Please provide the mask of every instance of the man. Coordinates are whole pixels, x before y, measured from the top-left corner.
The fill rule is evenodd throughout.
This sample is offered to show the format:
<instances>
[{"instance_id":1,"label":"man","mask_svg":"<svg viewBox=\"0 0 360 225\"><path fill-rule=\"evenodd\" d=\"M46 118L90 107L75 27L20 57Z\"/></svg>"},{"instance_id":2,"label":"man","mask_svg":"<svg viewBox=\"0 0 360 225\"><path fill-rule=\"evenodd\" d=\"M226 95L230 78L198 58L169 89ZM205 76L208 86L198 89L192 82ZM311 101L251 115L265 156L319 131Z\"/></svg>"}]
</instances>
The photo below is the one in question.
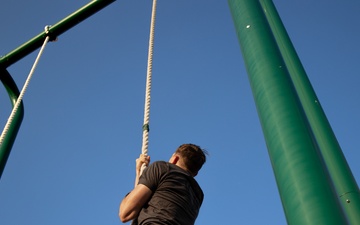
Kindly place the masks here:
<instances>
[{"instance_id":1,"label":"man","mask_svg":"<svg viewBox=\"0 0 360 225\"><path fill-rule=\"evenodd\" d=\"M192 144L182 144L171 157L169 162L159 161L153 163L143 171L140 177L140 172L142 164L149 165L150 160L150 156L141 155L136 161L136 186L122 201L120 205L119 216L122 222L133 220L140 225L148 225L152 224L161 225L190 225L194 224L204 197L202 190L194 178L203 165L206 161L207 152L196 145Z\"/></svg>"}]
</instances>

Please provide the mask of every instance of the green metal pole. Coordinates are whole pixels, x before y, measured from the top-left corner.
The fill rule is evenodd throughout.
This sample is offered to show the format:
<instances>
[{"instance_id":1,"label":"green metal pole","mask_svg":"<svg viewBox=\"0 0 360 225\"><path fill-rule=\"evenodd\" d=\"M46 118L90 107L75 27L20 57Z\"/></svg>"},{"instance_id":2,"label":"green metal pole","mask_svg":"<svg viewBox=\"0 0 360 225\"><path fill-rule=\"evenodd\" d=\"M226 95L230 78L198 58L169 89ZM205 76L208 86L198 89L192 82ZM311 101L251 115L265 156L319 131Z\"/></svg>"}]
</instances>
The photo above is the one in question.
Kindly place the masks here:
<instances>
[{"instance_id":1,"label":"green metal pole","mask_svg":"<svg viewBox=\"0 0 360 225\"><path fill-rule=\"evenodd\" d=\"M272 1L270 0L260 0L261 4L281 52L301 102L310 124L315 137L318 144L336 191L348 220L352 225L356 225L360 224L360 195L359 188L348 164L334 133L317 97L293 45L290 39L278 13Z\"/></svg>"},{"instance_id":2,"label":"green metal pole","mask_svg":"<svg viewBox=\"0 0 360 225\"><path fill-rule=\"evenodd\" d=\"M283 206L288 224L293 225L317 225L321 224L332 225L343 225L347 223L338 200L316 143L284 62L259 1L251 0L228 0L248 73L250 82L268 150Z\"/></svg>"},{"instance_id":3,"label":"green metal pole","mask_svg":"<svg viewBox=\"0 0 360 225\"><path fill-rule=\"evenodd\" d=\"M116 0L94 0L68 16L54 25L50 27L48 35L45 31L39 34L27 42L17 48L8 54L0 58L0 67L6 68L19 60L27 55L31 53L42 45L46 37L50 34L51 39L54 40L58 36L79 23L97 12Z\"/></svg>"},{"instance_id":4,"label":"green metal pole","mask_svg":"<svg viewBox=\"0 0 360 225\"><path fill-rule=\"evenodd\" d=\"M0 179L1 177L4 169L12 147L21 124L23 118L24 112L24 110L23 103L21 103L14 117L13 121L10 126L8 132L0 146ZM0 69L0 79L9 94L10 100L13 106L15 105L20 92L19 91L14 81L8 72L4 69Z\"/></svg>"},{"instance_id":5,"label":"green metal pole","mask_svg":"<svg viewBox=\"0 0 360 225\"><path fill-rule=\"evenodd\" d=\"M10 75L6 70L6 68L32 52L41 46L45 40L46 36L50 36L51 40L54 40L58 36L79 23L97 12L116 0L94 0L68 16L49 28L48 30L41 33L8 54L0 58L0 79L4 85L14 107L19 94L18 88ZM24 113L23 104L21 103L7 134L0 146L0 179L4 169L12 147L23 118Z\"/></svg>"}]
</instances>

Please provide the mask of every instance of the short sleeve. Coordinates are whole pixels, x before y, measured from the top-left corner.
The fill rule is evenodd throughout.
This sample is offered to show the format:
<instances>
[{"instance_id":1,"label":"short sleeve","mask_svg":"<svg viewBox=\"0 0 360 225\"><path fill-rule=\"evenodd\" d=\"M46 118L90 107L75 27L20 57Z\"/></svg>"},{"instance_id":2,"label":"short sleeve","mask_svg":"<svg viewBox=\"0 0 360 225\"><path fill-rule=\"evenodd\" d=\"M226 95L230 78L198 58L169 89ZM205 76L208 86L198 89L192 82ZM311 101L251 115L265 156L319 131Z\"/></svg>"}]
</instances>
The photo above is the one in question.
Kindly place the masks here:
<instances>
[{"instance_id":1,"label":"short sleeve","mask_svg":"<svg viewBox=\"0 0 360 225\"><path fill-rule=\"evenodd\" d=\"M146 186L154 193L158 186L161 182L165 175L168 171L168 167L166 163L162 161L158 161L151 164L145 169L139 179L139 183L137 184L142 184Z\"/></svg>"}]
</instances>

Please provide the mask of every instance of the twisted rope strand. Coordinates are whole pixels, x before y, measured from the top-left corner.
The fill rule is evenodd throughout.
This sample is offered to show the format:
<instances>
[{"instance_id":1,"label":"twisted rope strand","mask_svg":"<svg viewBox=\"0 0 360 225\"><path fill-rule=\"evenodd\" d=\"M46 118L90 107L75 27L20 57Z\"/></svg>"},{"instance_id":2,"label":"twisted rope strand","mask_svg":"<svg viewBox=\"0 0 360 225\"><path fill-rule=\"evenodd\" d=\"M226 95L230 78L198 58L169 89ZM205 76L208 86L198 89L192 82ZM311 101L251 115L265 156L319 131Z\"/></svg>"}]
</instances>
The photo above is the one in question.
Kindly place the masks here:
<instances>
[{"instance_id":1,"label":"twisted rope strand","mask_svg":"<svg viewBox=\"0 0 360 225\"><path fill-rule=\"evenodd\" d=\"M2 133L0 137L0 146L1 146L9 130L10 126L14 119L15 115L18 110L23 98L26 91L29 85L31 79L39 61L42 55L46 45L48 42L50 37L48 36L47 36L42 46L34 63L30 71L26 81L22 89L10 115L4 128ZM48 27L44 28L47 29L47 28Z\"/></svg>"},{"instance_id":2,"label":"twisted rope strand","mask_svg":"<svg viewBox=\"0 0 360 225\"><path fill-rule=\"evenodd\" d=\"M156 10L156 6L157 0L153 0L152 11L151 19L150 32L149 45L148 54L148 58L146 88L145 98L144 117L143 133L142 150L142 154L146 155L148 154L149 136L149 130L150 108L150 101L151 97L150 94L151 90L152 68L153 55L154 41L155 26ZM144 166L143 166L141 172L146 167Z\"/></svg>"}]
</instances>

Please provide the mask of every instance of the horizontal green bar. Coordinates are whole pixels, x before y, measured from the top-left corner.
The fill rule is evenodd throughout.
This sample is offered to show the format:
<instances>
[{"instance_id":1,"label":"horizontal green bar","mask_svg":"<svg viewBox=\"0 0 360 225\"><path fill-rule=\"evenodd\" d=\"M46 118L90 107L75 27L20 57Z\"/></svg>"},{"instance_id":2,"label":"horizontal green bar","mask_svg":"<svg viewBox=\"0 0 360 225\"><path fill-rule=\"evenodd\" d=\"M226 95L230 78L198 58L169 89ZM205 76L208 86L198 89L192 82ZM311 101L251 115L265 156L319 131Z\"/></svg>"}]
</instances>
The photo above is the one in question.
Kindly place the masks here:
<instances>
[{"instance_id":1,"label":"horizontal green bar","mask_svg":"<svg viewBox=\"0 0 360 225\"><path fill-rule=\"evenodd\" d=\"M1 58L0 59L0 67L4 68L4 69L8 67L13 64L27 55L31 53L42 45L46 37L46 36L50 35L51 39L49 40L54 40L58 36L87 18L94 14L116 0L94 0L68 16L54 25L49 28L47 33L44 31L33 38Z\"/></svg>"}]
</instances>

